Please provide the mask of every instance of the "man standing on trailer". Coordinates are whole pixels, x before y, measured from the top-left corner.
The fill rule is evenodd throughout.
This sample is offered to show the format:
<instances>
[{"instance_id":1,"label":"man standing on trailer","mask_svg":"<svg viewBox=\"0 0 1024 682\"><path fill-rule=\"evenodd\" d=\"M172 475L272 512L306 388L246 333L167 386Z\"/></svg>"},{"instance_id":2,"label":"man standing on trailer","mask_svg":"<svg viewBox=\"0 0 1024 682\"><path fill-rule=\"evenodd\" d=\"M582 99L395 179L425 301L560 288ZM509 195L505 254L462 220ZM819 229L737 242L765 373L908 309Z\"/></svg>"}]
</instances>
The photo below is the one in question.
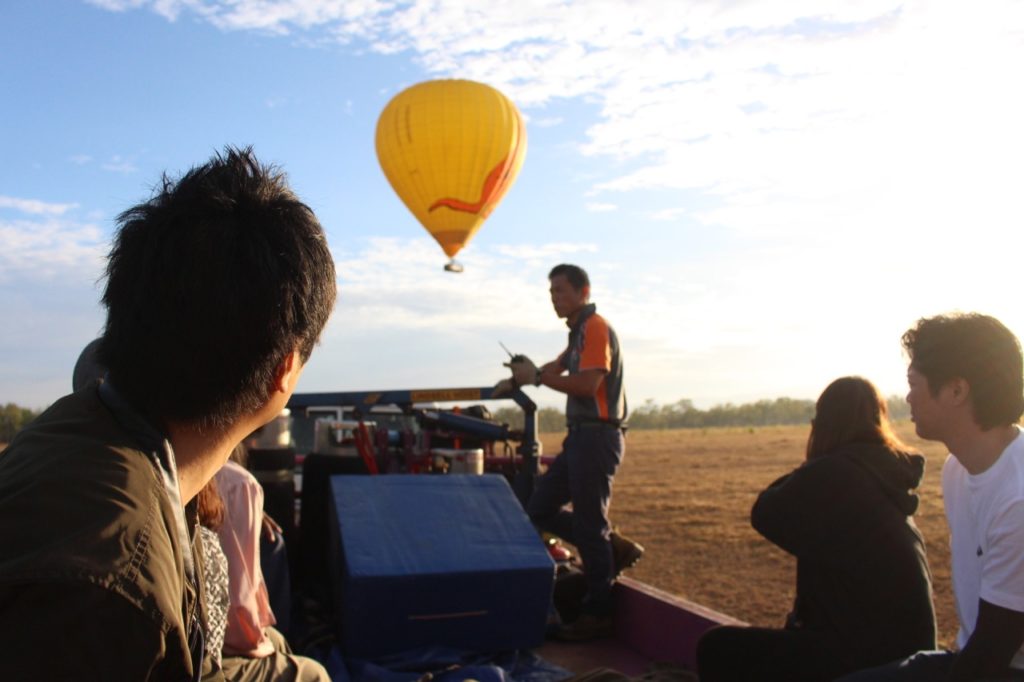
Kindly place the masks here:
<instances>
[{"instance_id":1,"label":"man standing on trailer","mask_svg":"<svg viewBox=\"0 0 1024 682\"><path fill-rule=\"evenodd\" d=\"M556 633L559 638L580 641L612 635L612 585L618 573L638 561L644 548L611 531L608 515L613 479L624 453L624 433L627 411L623 380L623 360L618 338L610 324L596 312L595 304L589 303L590 283L586 271L575 265L559 264L549 272L551 302L558 317L565 319L569 330L568 345L558 358L538 368L529 358L519 357L509 363L516 385L542 385L567 394L566 415L569 429L560 454L540 478L526 508L533 524L575 545L582 558L588 589L579 618ZM564 508L571 501L572 512Z\"/></svg>"},{"instance_id":2,"label":"man standing on trailer","mask_svg":"<svg viewBox=\"0 0 1024 682\"><path fill-rule=\"evenodd\" d=\"M1024 455L1024 437L1017 423L1024 412L1024 363L1019 340L995 318L976 314L960 314L923 319L901 338L910 360L907 398L919 437L940 441L950 450L942 471L943 496L950 533L952 580L960 627L957 639L958 652L925 651L910 658L843 677L843 682L1001 680L1024 680Z\"/></svg>"}]
</instances>

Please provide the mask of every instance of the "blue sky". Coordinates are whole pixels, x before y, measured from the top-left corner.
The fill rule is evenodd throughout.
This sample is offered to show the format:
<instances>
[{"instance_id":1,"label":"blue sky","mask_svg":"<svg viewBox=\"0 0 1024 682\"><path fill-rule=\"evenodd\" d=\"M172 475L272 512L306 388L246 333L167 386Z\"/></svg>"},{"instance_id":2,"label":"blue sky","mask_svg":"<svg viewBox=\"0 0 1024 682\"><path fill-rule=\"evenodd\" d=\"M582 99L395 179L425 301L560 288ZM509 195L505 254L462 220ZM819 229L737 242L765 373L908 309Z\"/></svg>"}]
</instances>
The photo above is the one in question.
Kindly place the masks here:
<instances>
[{"instance_id":1,"label":"blue sky","mask_svg":"<svg viewBox=\"0 0 1024 682\"><path fill-rule=\"evenodd\" d=\"M74 358L103 328L100 279L116 213L147 197L163 172L177 175L227 144L252 145L261 159L279 164L324 224L339 271L339 304L299 387L305 391L490 385L503 375L500 342L541 362L558 354L566 332L548 303L546 273L557 262L579 262L593 277L593 298L618 331L626 352L627 388L633 404L691 399L699 406L783 396L813 398L835 376L862 373L888 393L905 390L899 335L920 316L958 309L992 313L1022 334L1021 277L1024 94L1018 69L1024 61L1024 2L1001 0L979 3L876 0L763 2L545 1L518 2L255 0L10 0L0 5L0 293L5 323L0 339L0 400L41 408L69 390ZM391 96L413 83L442 76L478 79L504 91L526 116L529 147L518 181L460 257L464 274L443 273L444 255L395 196L376 163L373 139L377 117ZM541 404L561 404L558 394L538 389Z\"/></svg>"}]
</instances>

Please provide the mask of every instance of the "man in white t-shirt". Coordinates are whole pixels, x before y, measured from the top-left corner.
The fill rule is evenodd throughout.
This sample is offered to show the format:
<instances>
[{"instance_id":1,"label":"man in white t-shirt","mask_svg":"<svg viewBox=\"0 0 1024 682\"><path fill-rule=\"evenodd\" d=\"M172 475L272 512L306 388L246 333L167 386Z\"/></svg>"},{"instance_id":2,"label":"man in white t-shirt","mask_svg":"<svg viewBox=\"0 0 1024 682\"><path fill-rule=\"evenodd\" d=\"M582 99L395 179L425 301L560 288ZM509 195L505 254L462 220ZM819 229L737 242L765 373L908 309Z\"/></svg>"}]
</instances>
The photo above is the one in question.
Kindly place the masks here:
<instances>
[{"instance_id":1,"label":"man in white t-shirt","mask_svg":"<svg viewBox=\"0 0 1024 682\"><path fill-rule=\"evenodd\" d=\"M843 677L842 682L945 680L1024 680L1024 451L1024 438L1017 423L1024 411L1024 367L1019 340L996 319L978 314L957 314L924 319L903 335L902 344L910 360L907 398L919 437L944 442L950 452L943 469L942 483L947 518L951 535L952 579L960 625L956 651L921 652L908 659Z\"/></svg>"}]
</instances>

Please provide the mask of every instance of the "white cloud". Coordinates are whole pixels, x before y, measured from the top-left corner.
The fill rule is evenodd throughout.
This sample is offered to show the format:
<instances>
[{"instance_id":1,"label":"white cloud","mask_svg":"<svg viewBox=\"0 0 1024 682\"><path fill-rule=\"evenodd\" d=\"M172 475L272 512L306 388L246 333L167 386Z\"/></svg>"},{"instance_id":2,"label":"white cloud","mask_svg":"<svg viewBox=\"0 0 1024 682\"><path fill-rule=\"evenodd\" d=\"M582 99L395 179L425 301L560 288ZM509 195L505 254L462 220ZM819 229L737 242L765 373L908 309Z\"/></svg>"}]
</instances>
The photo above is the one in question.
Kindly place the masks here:
<instances>
[{"instance_id":1,"label":"white cloud","mask_svg":"<svg viewBox=\"0 0 1024 682\"><path fill-rule=\"evenodd\" d=\"M195 12L219 28L226 30L256 30L274 34L285 35L308 29L323 28L340 37L354 32L361 28L365 30L369 28L368 23L390 7L391 3L372 0L337 2L321 0L234 0L227 2L198 2L194 0L156 0L153 4L153 10L169 18L174 18L187 11Z\"/></svg>"},{"instance_id":2,"label":"white cloud","mask_svg":"<svg viewBox=\"0 0 1024 682\"><path fill-rule=\"evenodd\" d=\"M7 208L13 209L23 213L34 215L62 215L68 211L77 207L77 204L57 204L31 199L24 199L0 195L0 209Z\"/></svg>"},{"instance_id":3,"label":"white cloud","mask_svg":"<svg viewBox=\"0 0 1024 682\"><path fill-rule=\"evenodd\" d=\"M30 286L43 282L60 282L68 285L74 282L95 281L101 275L107 242L102 230L94 224L77 222L50 216L34 220L0 221L0 284L5 285L17 284Z\"/></svg>"},{"instance_id":4,"label":"white cloud","mask_svg":"<svg viewBox=\"0 0 1024 682\"><path fill-rule=\"evenodd\" d=\"M1024 152L1015 122L1024 116L1016 71L1023 51L1018 31L1024 23L1022 4L1000 0L977 5L894 0L765 3L569 2L490 3L483 5L448 0L333 2L325 0L160 0L105 0L97 5L120 10L146 5L167 17L191 12L221 28L362 41L383 52L411 51L431 74L482 79L506 91L527 111L556 99L581 97L597 105L599 116L578 148L589 156L641 160L639 167L623 175L607 169L598 189L614 193L654 187L694 189L742 206L771 200L766 191L781 199L848 205L877 186L906 174L935 173L928 157L954 139L977 138L986 148L969 155L988 173L1001 152Z\"/></svg>"},{"instance_id":5,"label":"white cloud","mask_svg":"<svg viewBox=\"0 0 1024 682\"><path fill-rule=\"evenodd\" d=\"M540 251L546 254L565 252L565 247L553 245L530 252L519 252L514 249L496 249L494 253L482 253L471 247L456 257L466 268L460 275L442 271L445 257L430 239L405 240L376 238L367 241L357 253L335 253L340 291L337 313L364 321L374 321L383 327L409 330L437 328L465 329L494 326L499 319L480 312L492 310L499 300L504 314L529 304L507 299L502 293L520 288L530 272L534 274L532 279L544 286L546 271L539 272Z\"/></svg>"},{"instance_id":6,"label":"white cloud","mask_svg":"<svg viewBox=\"0 0 1024 682\"><path fill-rule=\"evenodd\" d=\"M564 119L561 117L552 116L546 117L538 117L536 118L528 116L527 117L528 124L533 127L542 128L550 128L558 126L564 123Z\"/></svg>"},{"instance_id":7,"label":"white cloud","mask_svg":"<svg viewBox=\"0 0 1024 682\"><path fill-rule=\"evenodd\" d=\"M457 256L466 268L460 275L442 271L445 257L431 239L372 239L347 243L345 248L334 253L339 279L339 297L319 350L314 354L300 390L337 390L340 385L369 389L389 388L381 385L381 376L402 377L400 387L478 386L496 381L508 372L500 364L507 359L498 341L517 351L533 355L540 362L552 359L564 345L565 327L554 316L549 300L547 275L551 265L564 257L597 251L593 245L550 244L533 247L496 246L485 249L472 244Z\"/></svg>"},{"instance_id":8,"label":"white cloud","mask_svg":"<svg viewBox=\"0 0 1024 682\"><path fill-rule=\"evenodd\" d=\"M144 7L148 5L156 5L149 0L86 0L88 3L106 10L119 12Z\"/></svg>"},{"instance_id":9,"label":"white cloud","mask_svg":"<svg viewBox=\"0 0 1024 682\"><path fill-rule=\"evenodd\" d=\"M550 261L564 256L581 253L595 253L597 249L596 245L584 243L548 243L550 244L534 245L499 246L495 249L500 255L515 259L534 261L539 260Z\"/></svg>"},{"instance_id":10,"label":"white cloud","mask_svg":"<svg viewBox=\"0 0 1024 682\"><path fill-rule=\"evenodd\" d=\"M133 161L124 158L119 155L114 155L110 160L101 164L101 168L108 171L123 174L132 174L138 172L138 168Z\"/></svg>"},{"instance_id":11,"label":"white cloud","mask_svg":"<svg viewBox=\"0 0 1024 682\"><path fill-rule=\"evenodd\" d=\"M649 214L649 219L656 221L672 221L687 213L687 209L684 207L676 207L674 208L663 209Z\"/></svg>"},{"instance_id":12,"label":"white cloud","mask_svg":"<svg viewBox=\"0 0 1024 682\"><path fill-rule=\"evenodd\" d=\"M729 233L735 252L700 263L669 263L653 252L641 272L626 271L594 280L613 322L641 351L630 356L631 377L652 377L679 387L675 397L637 389L637 398L699 397L743 384L754 397L798 389L811 398L830 379L883 357L901 375L897 336L919 315L957 307L992 312L1024 331L1024 316L1017 312L1016 260L1024 247L1019 191L1024 182L1024 91L1017 86L1024 49L1024 3L1000 0L977 4L908 0L747 2L551 1L476 4L443 0L338 3L324 0L187 0L155 2L96 0L98 6L122 10L145 5L167 17L191 14L226 30L255 30L311 40L339 40L387 53L410 52L430 74L485 80L506 92L524 109L533 128L549 124L548 108L559 100L582 99L596 115L572 147L586 159L590 206L628 205L624 194L658 190L696 199L687 205L676 196L648 215L654 221L686 220L694 231ZM507 344L531 353L561 338L544 297L546 268L584 253L609 275L616 257L585 243L466 249L464 275L443 274L436 245L426 241L373 241L356 253L338 255L342 291L334 329L356 319L365 332L345 327L345 333L413 335L418 344L441 346L445 334L501 335ZM518 340L479 310L501 310L494 318L523 324ZM808 366L815 370L805 384L788 377L787 368ZM677 226L660 223L644 229L672 231ZM808 344L821 344L820 353L808 353Z\"/></svg>"},{"instance_id":13,"label":"white cloud","mask_svg":"<svg viewBox=\"0 0 1024 682\"><path fill-rule=\"evenodd\" d=\"M617 210L618 208L617 204L608 203L592 202L585 205L587 211L600 213L603 212L611 212Z\"/></svg>"}]
</instances>

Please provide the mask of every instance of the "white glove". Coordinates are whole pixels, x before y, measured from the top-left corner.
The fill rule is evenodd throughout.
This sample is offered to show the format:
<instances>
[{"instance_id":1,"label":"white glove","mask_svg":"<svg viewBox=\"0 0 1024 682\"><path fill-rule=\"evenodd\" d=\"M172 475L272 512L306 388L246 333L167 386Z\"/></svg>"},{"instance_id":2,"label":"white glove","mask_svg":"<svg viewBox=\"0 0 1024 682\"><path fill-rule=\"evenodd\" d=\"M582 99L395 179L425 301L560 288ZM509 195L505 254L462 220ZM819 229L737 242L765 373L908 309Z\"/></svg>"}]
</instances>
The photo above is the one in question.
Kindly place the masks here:
<instances>
[{"instance_id":1,"label":"white glove","mask_svg":"<svg viewBox=\"0 0 1024 682\"><path fill-rule=\"evenodd\" d=\"M506 397L512 394L517 387L512 378L507 378L501 380L496 383L492 390L491 397L494 398L499 398Z\"/></svg>"},{"instance_id":2,"label":"white glove","mask_svg":"<svg viewBox=\"0 0 1024 682\"><path fill-rule=\"evenodd\" d=\"M508 363L503 363L512 370L513 378L518 386L531 385L540 386L540 371L533 361L525 356L518 356Z\"/></svg>"}]
</instances>

